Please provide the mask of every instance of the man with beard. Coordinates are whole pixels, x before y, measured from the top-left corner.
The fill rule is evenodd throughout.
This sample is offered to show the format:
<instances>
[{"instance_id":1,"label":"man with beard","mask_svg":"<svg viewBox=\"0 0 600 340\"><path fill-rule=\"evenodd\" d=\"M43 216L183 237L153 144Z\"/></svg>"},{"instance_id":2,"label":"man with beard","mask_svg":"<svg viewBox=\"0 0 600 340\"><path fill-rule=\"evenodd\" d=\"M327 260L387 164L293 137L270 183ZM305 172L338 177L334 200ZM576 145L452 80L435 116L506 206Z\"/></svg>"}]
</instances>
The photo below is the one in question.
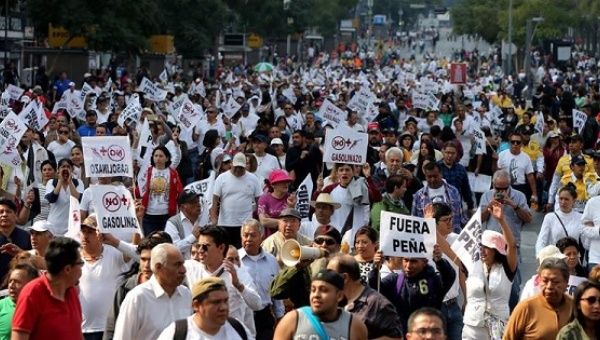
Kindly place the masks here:
<instances>
[{"instance_id":1,"label":"man with beard","mask_svg":"<svg viewBox=\"0 0 600 340\"><path fill-rule=\"evenodd\" d=\"M327 338L358 340L367 339L367 330L365 324L358 318L353 318L350 313L338 307L338 303L343 299L344 280L340 274L324 270L314 276L311 283L310 306L303 307L290 312L283 317L275 330L275 339L285 339L314 338L329 339Z\"/></svg>"}]
</instances>

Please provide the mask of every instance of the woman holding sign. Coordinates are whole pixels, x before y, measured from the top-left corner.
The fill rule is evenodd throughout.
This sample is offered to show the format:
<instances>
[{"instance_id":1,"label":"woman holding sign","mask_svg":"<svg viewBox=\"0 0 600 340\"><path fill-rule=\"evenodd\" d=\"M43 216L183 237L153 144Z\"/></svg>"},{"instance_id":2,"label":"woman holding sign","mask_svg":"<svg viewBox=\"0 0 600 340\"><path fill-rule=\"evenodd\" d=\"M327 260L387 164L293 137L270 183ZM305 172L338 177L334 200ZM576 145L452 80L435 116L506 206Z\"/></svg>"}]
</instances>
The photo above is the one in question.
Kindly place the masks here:
<instances>
[{"instance_id":1,"label":"woman holding sign","mask_svg":"<svg viewBox=\"0 0 600 340\"><path fill-rule=\"evenodd\" d=\"M498 222L502 229L502 233L489 230L485 230L481 237L480 253L481 261L476 262L466 281L466 298L467 302L463 319L464 325L462 335L462 339L484 340L489 339L501 339L509 316L509 301L512 284L517 268L518 259L516 242L513 234L505 219L503 211L503 204L493 199L487 208L490 213Z\"/></svg>"},{"instance_id":2,"label":"woman holding sign","mask_svg":"<svg viewBox=\"0 0 600 340\"><path fill-rule=\"evenodd\" d=\"M69 218L70 195L74 197L78 200L80 200L84 187L82 181L73 178L73 162L69 159L63 159L58 162L57 178L47 182L45 198L50 204L50 208L47 220L53 227L52 234L56 236L63 236L67 231L67 222Z\"/></svg>"}]
</instances>

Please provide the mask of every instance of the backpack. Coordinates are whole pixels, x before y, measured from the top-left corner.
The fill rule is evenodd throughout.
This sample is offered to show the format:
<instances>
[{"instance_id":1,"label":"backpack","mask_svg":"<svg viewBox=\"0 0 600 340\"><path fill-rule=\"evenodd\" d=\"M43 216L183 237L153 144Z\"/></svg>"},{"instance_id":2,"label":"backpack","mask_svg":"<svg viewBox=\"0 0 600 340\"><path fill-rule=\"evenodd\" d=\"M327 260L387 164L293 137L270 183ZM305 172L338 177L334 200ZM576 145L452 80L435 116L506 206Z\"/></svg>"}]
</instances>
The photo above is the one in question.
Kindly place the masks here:
<instances>
[{"instance_id":1,"label":"backpack","mask_svg":"<svg viewBox=\"0 0 600 340\"><path fill-rule=\"evenodd\" d=\"M187 318L183 319L177 320L175 322L175 332L172 340L185 340L187 336L188 328ZM244 340L248 340L248 338L245 330L241 323L237 320L229 316L228 321L236 331L240 337Z\"/></svg>"}]
</instances>

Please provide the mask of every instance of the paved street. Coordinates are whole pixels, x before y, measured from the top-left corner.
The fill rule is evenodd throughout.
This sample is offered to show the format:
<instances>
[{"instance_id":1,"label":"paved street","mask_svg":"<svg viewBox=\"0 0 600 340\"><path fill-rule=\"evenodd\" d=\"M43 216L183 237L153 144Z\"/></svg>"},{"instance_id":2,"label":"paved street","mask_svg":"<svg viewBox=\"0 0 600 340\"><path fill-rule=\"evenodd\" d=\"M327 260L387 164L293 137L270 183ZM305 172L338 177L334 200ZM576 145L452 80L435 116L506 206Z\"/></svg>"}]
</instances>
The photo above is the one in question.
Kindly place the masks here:
<instances>
[{"instance_id":1,"label":"paved street","mask_svg":"<svg viewBox=\"0 0 600 340\"><path fill-rule=\"evenodd\" d=\"M532 223L525 226L522 232L521 242L522 260L521 268L523 281L523 286L527 280L532 276L537 269L538 264L535 255L535 243L537 239L544 216L544 213L535 213L533 217Z\"/></svg>"}]
</instances>

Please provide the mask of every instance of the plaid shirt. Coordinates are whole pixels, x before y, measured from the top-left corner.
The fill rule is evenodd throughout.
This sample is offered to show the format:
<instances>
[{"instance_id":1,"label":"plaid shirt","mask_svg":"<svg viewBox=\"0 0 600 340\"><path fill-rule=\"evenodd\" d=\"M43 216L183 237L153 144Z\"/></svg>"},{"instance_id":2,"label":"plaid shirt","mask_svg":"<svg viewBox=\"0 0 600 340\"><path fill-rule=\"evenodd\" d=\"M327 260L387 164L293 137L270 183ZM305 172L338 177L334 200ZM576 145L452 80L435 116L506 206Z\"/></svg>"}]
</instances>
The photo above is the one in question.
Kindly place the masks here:
<instances>
[{"instance_id":1,"label":"plaid shirt","mask_svg":"<svg viewBox=\"0 0 600 340\"><path fill-rule=\"evenodd\" d=\"M445 202L449 204L453 213L453 232L460 233L463 224L467 222L466 218L463 214L462 207L462 199L458 190L453 186L444 181L445 193ZM424 217L424 207L432 203L428 190L429 190L428 185L426 185L414 194L411 215L419 217Z\"/></svg>"},{"instance_id":2,"label":"plaid shirt","mask_svg":"<svg viewBox=\"0 0 600 340\"><path fill-rule=\"evenodd\" d=\"M458 189L462 197L465 201L469 210L473 209L475 206L467 172L464 166L458 163L453 164L452 167L449 167L442 162L444 161L439 161L438 164L441 170L442 176L446 181L449 184L453 186Z\"/></svg>"}]
</instances>

